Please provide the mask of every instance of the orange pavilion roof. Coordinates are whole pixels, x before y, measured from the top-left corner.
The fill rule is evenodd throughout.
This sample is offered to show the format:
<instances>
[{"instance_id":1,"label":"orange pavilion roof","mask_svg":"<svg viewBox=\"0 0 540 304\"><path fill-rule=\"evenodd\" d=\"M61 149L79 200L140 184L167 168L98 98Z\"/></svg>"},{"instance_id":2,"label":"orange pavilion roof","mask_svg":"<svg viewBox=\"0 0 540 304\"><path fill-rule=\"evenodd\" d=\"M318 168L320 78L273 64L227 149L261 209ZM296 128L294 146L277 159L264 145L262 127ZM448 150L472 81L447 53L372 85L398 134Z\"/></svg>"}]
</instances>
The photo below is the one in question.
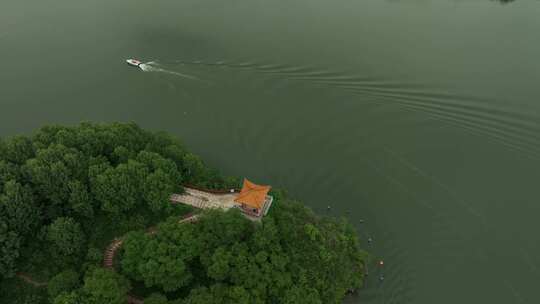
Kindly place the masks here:
<instances>
[{"instance_id":1,"label":"orange pavilion roof","mask_svg":"<svg viewBox=\"0 0 540 304\"><path fill-rule=\"evenodd\" d=\"M260 185L255 184L244 178L243 186L240 192L235 201L255 208L260 209L263 207L267 194L271 188L270 186L266 186Z\"/></svg>"}]
</instances>

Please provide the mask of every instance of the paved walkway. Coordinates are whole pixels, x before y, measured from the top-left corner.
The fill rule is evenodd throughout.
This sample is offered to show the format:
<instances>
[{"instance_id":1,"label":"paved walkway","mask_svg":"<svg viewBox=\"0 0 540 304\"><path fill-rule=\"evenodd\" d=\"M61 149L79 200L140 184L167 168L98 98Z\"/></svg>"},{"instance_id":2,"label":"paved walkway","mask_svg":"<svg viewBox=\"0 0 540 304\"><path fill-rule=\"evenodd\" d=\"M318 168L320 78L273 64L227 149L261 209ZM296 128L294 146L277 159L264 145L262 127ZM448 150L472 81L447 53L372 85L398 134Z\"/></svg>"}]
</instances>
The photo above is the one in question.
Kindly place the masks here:
<instances>
[{"instance_id":1,"label":"paved walkway","mask_svg":"<svg viewBox=\"0 0 540 304\"><path fill-rule=\"evenodd\" d=\"M110 269L114 269L114 258L117 251L122 245L123 243L123 239L121 238L115 238L109 245L105 251L104 256L103 267Z\"/></svg>"},{"instance_id":2,"label":"paved walkway","mask_svg":"<svg viewBox=\"0 0 540 304\"><path fill-rule=\"evenodd\" d=\"M123 237L121 238L115 238L109 245L105 251L104 256L103 267L111 270L115 272L114 265L114 258L118 249L120 249L123 243ZM179 220L179 223L191 223L196 222L199 218L199 214L190 213L186 215ZM143 304L144 302L143 300L134 296L129 293L127 300L129 304ZM157 228L158 227L154 226L147 229L147 234L153 235L157 233Z\"/></svg>"},{"instance_id":3,"label":"paved walkway","mask_svg":"<svg viewBox=\"0 0 540 304\"><path fill-rule=\"evenodd\" d=\"M181 194L173 194L170 198L171 203L183 203L201 209L220 209L227 210L233 208L236 204L234 201L238 194L237 192L231 193L212 193L198 190L193 188L185 187L185 193ZM114 239L107 247L104 253L103 267L114 271L114 259L117 252L123 243L123 237L119 237ZM48 283L34 281L29 275L22 273L16 273L17 277L34 286L39 287L46 286ZM196 222L200 215L191 213L183 217L178 223L191 222ZM143 300L128 294L128 304L143 304ZM148 234L155 234L157 231L157 227L150 227L147 231Z\"/></svg>"},{"instance_id":4,"label":"paved walkway","mask_svg":"<svg viewBox=\"0 0 540 304\"><path fill-rule=\"evenodd\" d=\"M171 195L170 199L172 203L181 203L193 206L193 207L201 209L220 209L227 210L232 208L237 205L234 201L238 195L238 193L227 193L219 194L206 192L191 188L187 187L184 187L185 191L183 194L175 194Z\"/></svg>"},{"instance_id":5,"label":"paved walkway","mask_svg":"<svg viewBox=\"0 0 540 304\"><path fill-rule=\"evenodd\" d=\"M123 242L123 237L119 238L115 238L107 247L104 253L103 267L114 271L114 258L118 250L122 246ZM39 282L34 280L27 274L21 272L17 272L16 276L21 279L35 287L43 287L49 284L46 282ZM179 220L179 223L191 223L196 222L199 218L199 214L190 213L186 215ZM144 301L128 293L127 300L128 304L143 304ZM147 229L147 233L152 235L157 233L157 227L155 226Z\"/></svg>"},{"instance_id":6,"label":"paved walkway","mask_svg":"<svg viewBox=\"0 0 540 304\"><path fill-rule=\"evenodd\" d=\"M128 295L127 298L127 303L130 304L143 304L144 302L143 300L138 298L131 295Z\"/></svg>"},{"instance_id":7,"label":"paved walkway","mask_svg":"<svg viewBox=\"0 0 540 304\"><path fill-rule=\"evenodd\" d=\"M48 285L48 283L46 282L39 282L34 280L27 274L20 272L16 273L16 275L17 277L32 285L36 287L43 287Z\"/></svg>"},{"instance_id":8,"label":"paved walkway","mask_svg":"<svg viewBox=\"0 0 540 304\"><path fill-rule=\"evenodd\" d=\"M114 258L118 249L120 249L123 243L123 237L119 238L116 238L111 242L107 248L104 253L103 267L114 270ZM179 220L179 223L192 222L196 222L200 215L191 213L186 215ZM154 226L147 229L147 234L153 235L157 233L157 228L158 227Z\"/></svg>"},{"instance_id":9,"label":"paved walkway","mask_svg":"<svg viewBox=\"0 0 540 304\"><path fill-rule=\"evenodd\" d=\"M173 204L176 203L186 204L199 209L221 209L225 211L229 209L234 208L239 205L234 201L240 193L236 192L213 193L188 187L184 187L185 191L183 194L171 194L170 200ZM261 217L251 214L244 210L242 213L247 219L254 221L260 221Z\"/></svg>"}]
</instances>

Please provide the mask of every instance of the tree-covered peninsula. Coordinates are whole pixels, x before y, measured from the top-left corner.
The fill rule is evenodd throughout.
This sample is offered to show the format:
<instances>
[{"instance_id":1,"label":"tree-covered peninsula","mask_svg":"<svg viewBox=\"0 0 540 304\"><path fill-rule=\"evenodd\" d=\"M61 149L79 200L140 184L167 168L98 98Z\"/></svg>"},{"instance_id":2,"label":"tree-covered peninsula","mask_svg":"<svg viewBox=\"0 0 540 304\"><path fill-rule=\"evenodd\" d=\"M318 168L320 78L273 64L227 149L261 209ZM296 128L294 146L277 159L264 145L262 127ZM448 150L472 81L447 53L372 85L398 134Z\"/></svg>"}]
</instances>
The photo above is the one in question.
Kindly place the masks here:
<instances>
[{"instance_id":1,"label":"tree-covered peninsula","mask_svg":"<svg viewBox=\"0 0 540 304\"><path fill-rule=\"evenodd\" d=\"M170 203L170 194L183 192L183 185L187 184L207 189L231 189L240 187L240 179L224 176L204 164L199 157L188 152L179 141L167 134L146 131L133 124L101 124L83 123L75 127L45 126L30 136L16 136L0 141L0 303L103 304L144 303L148 304L259 303L340 303L346 293L362 286L366 253L360 249L355 230L345 221L316 215L303 205L290 199L281 191L272 191L275 200L268 214L259 221L248 220L240 211L196 210L186 205ZM112 246L117 252L109 267L104 267L105 254ZM180 221L188 214L196 214L197 221Z\"/></svg>"}]
</instances>

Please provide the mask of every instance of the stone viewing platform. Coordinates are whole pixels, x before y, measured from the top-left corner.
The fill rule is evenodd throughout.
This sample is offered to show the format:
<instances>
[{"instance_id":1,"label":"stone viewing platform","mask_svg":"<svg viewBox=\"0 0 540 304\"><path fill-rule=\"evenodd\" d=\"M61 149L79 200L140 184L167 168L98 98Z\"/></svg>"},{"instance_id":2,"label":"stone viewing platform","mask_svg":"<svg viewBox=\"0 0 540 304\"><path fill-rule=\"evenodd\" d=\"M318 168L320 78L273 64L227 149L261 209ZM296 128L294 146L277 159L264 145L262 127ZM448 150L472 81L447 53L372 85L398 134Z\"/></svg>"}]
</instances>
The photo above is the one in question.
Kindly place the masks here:
<instances>
[{"instance_id":1,"label":"stone viewing platform","mask_svg":"<svg viewBox=\"0 0 540 304\"><path fill-rule=\"evenodd\" d=\"M189 205L199 209L218 209L227 210L233 208L239 208L249 219L259 219L266 215L273 202L273 197L267 194L272 187L257 185L244 178L243 188L240 191L233 189L226 191L200 189L195 187L185 186L184 188L185 192L181 194L172 194L170 198L171 202L176 203L180 203Z\"/></svg>"},{"instance_id":2,"label":"stone viewing platform","mask_svg":"<svg viewBox=\"0 0 540 304\"><path fill-rule=\"evenodd\" d=\"M236 203L234 201L239 193L226 193L222 194L212 193L187 187L184 187L186 193L180 194L173 194L170 199L174 203L181 203L189 205L199 209L220 209L227 210L234 207Z\"/></svg>"}]
</instances>

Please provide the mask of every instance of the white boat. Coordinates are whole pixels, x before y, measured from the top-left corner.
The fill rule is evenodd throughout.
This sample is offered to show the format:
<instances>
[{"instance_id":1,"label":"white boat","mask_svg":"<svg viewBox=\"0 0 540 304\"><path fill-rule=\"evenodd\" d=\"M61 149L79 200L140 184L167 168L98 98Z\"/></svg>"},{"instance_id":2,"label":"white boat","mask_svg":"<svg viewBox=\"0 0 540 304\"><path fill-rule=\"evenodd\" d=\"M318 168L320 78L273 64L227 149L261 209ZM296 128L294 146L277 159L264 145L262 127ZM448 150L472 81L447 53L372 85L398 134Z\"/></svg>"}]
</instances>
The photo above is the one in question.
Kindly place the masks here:
<instances>
[{"instance_id":1,"label":"white boat","mask_svg":"<svg viewBox=\"0 0 540 304\"><path fill-rule=\"evenodd\" d=\"M134 59L127 59L126 61L129 65L139 67L142 63L141 61Z\"/></svg>"}]
</instances>

